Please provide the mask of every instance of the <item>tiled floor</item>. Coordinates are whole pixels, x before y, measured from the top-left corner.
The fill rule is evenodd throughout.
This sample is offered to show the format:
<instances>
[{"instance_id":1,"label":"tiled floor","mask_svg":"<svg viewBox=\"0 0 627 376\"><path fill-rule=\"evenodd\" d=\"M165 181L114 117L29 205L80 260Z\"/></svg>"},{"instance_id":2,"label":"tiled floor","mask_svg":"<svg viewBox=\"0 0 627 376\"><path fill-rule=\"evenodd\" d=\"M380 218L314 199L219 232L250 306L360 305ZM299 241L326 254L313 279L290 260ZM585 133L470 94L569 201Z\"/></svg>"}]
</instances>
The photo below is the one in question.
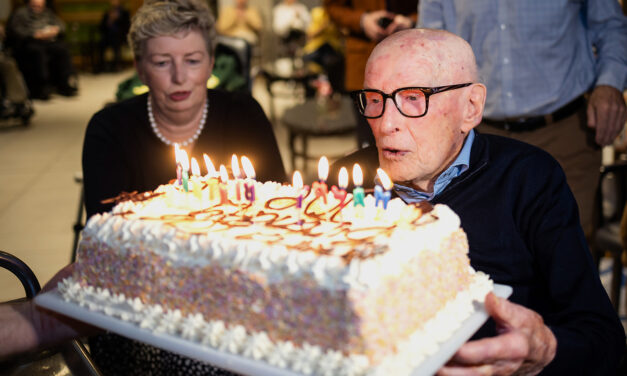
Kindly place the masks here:
<instances>
[{"instance_id":1,"label":"tiled floor","mask_svg":"<svg viewBox=\"0 0 627 376\"><path fill-rule=\"evenodd\" d=\"M80 95L73 98L55 96L48 102L35 101L36 113L28 127L14 126L0 121L0 249L18 256L31 267L42 284L49 280L54 273L70 261L73 236L72 227L76 216L80 187L73 181L74 174L82 168L80 161L84 131L89 118L107 102L113 100L118 82L131 75L131 71L116 74L84 75L80 76ZM320 140L311 143L311 149L335 155L351 150L355 144L354 139L350 137ZM8 271L0 270L0 302L21 297L24 293L18 281ZM277 117L298 99L290 93L292 86L279 87L274 90L288 94L275 99ZM280 124L275 124L275 131L286 167L290 171L286 132ZM256 80L253 86L253 94L269 114L269 98L262 82Z\"/></svg>"}]
</instances>

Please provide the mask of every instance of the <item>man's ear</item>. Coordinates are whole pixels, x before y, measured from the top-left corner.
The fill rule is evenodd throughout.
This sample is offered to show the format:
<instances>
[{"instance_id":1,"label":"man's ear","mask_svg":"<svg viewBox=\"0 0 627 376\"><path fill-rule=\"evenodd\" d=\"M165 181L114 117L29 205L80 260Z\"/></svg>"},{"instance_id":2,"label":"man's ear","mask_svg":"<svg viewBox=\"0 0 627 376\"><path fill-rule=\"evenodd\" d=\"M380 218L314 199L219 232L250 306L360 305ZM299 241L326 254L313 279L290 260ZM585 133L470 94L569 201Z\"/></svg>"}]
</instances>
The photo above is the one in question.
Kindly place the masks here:
<instances>
[{"instance_id":1,"label":"man's ear","mask_svg":"<svg viewBox=\"0 0 627 376\"><path fill-rule=\"evenodd\" d=\"M471 85L467 99L464 108L462 130L465 134L478 125L481 121L485 104L486 96L486 86L480 83L475 83Z\"/></svg>"}]
</instances>

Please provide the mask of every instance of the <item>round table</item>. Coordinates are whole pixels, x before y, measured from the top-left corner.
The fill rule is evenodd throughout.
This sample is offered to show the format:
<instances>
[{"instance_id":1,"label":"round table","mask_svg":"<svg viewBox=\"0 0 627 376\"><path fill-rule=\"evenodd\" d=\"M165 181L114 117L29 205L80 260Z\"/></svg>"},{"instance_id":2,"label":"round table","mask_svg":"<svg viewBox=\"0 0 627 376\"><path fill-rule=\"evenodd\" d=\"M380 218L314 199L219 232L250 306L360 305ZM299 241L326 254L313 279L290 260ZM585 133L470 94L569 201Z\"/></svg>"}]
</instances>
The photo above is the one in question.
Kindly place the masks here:
<instances>
[{"instance_id":1,"label":"round table","mask_svg":"<svg viewBox=\"0 0 627 376\"><path fill-rule=\"evenodd\" d=\"M296 170L296 157L301 157L303 160L303 171L307 171L307 161L310 159L315 159L320 156L313 156L308 154L308 139L312 137L326 137L343 135L347 135L355 132L356 126L356 120L353 108L353 102L351 98L347 96L342 96L337 100L329 100L324 103L315 98L306 100L303 104L300 104L286 110L283 115L282 122L287 128L289 136L289 144L292 169ZM296 140L299 136L302 141L302 148L299 152L295 147Z\"/></svg>"}]
</instances>

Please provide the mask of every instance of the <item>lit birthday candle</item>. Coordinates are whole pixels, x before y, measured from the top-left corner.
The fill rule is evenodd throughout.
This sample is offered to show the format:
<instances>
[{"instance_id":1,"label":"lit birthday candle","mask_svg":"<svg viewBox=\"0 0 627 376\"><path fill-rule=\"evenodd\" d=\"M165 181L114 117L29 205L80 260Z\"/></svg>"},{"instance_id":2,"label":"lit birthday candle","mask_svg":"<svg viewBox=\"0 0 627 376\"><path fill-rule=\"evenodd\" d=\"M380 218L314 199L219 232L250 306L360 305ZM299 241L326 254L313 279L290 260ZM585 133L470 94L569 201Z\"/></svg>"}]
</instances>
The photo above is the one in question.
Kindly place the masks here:
<instances>
[{"instance_id":1,"label":"lit birthday candle","mask_svg":"<svg viewBox=\"0 0 627 376\"><path fill-rule=\"evenodd\" d=\"M209 196L209 200L213 200L213 199L218 197L219 193L218 180L219 175L214 166L211 160L207 154L203 154L203 159L204 157L205 164L207 171L208 190Z\"/></svg>"},{"instance_id":2,"label":"lit birthday candle","mask_svg":"<svg viewBox=\"0 0 627 376\"><path fill-rule=\"evenodd\" d=\"M189 192L188 179L189 181L189 158L186 151L181 149L179 154L180 158L180 162L182 171L182 181L183 187L185 192Z\"/></svg>"},{"instance_id":3,"label":"lit birthday candle","mask_svg":"<svg viewBox=\"0 0 627 376\"><path fill-rule=\"evenodd\" d=\"M227 204L228 202L228 192L227 187L229 178L228 177L228 173L225 166L224 165L220 165L219 172L220 170L220 176L221 182L219 186L220 200L220 204Z\"/></svg>"},{"instance_id":4,"label":"lit birthday candle","mask_svg":"<svg viewBox=\"0 0 627 376\"><path fill-rule=\"evenodd\" d=\"M191 190L198 199L202 201L202 185L200 169L199 165L196 159L193 156L191 159L191 169L192 175L190 180L192 184Z\"/></svg>"},{"instance_id":5,"label":"lit birthday candle","mask_svg":"<svg viewBox=\"0 0 627 376\"><path fill-rule=\"evenodd\" d=\"M381 200L383 209L385 210L389 201L391 197L391 189L393 188L393 184L391 180L385 172L381 168L377 168L377 173L381 185L376 184L375 189L375 206L376 208Z\"/></svg>"},{"instance_id":6,"label":"lit birthday candle","mask_svg":"<svg viewBox=\"0 0 627 376\"><path fill-rule=\"evenodd\" d=\"M232 173L235 180L236 194L236 199L239 203L241 200L241 174L239 166L239 162L237 156L233 153L231 161Z\"/></svg>"},{"instance_id":7,"label":"lit birthday candle","mask_svg":"<svg viewBox=\"0 0 627 376\"><path fill-rule=\"evenodd\" d=\"M246 156L242 156L241 159L242 167L246 176L246 179L244 183L245 189L245 196L248 201L252 204L255 200L255 180L256 176L255 171L250 160Z\"/></svg>"},{"instance_id":8,"label":"lit birthday candle","mask_svg":"<svg viewBox=\"0 0 627 376\"><path fill-rule=\"evenodd\" d=\"M218 176L218 174L211 160L207 154L203 154L203 157L207 171L206 177L209 178Z\"/></svg>"},{"instance_id":9,"label":"lit birthday candle","mask_svg":"<svg viewBox=\"0 0 627 376\"><path fill-rule=\"evenodd\" d=\"M177 142L174 144L175 152L176 171L177 179L177 184L180 185L182 184L182 178L181 173L182 167L181 169L180 154L180 148Z\"/></svg>"},{"instance_id":10,"label":"lit birthday candle","mask_svg":"<svg viewBox=\"0 0 627 376\"><path fill-rule=\"evenodd\" d=\"M329 170L329 166L328 159L324 156L320 158L318 166L318 175L319 179L318 182L314 182L312 185L312 189L315 194L315 197L321 197L326 205L327 201L328 188L326 182L328 175Z\"/></svg>"},{"instance_id":11,"label":"lit birthday candle","mask_svg":"<svg viewBox=\"0 0 627 376\"><path fill-rule=\"evenodd\" d=\"M361 169L359 165L355 164L353 167L352 176L353 174L353 180L355 187L353 190L353 200L354 206L360 206L364 207L365 205L364 199L365 197L364 189L362 188L363 182L363 174Z\"/></svg>"},{"instance_id":12,"label":"lit birthday candle","mask_svg":"<svg viewBox=\"0 0 627 376\"><path fill-rule=\"evenodd\" d=\"M346 189L348 184L348 173L346 167L341 167L338 177L338 184L339 188L335 186L332 187L331 190L335 198L339 200L341 205L342 205L347 195Z\"/></svg>"},{"instance_id":13,"label":"lit birthday candle","mask_svg":"<svg viewBox=\"0 0 627 376\"><path fill-rule=\"evenodd\" d=\"M301 224L301 215L303 199L303 180L301 175L299 171L295 171L293 175L293 186L297 193L296 201L297 219L298 223Z\"/></svg>"}]
</instances>

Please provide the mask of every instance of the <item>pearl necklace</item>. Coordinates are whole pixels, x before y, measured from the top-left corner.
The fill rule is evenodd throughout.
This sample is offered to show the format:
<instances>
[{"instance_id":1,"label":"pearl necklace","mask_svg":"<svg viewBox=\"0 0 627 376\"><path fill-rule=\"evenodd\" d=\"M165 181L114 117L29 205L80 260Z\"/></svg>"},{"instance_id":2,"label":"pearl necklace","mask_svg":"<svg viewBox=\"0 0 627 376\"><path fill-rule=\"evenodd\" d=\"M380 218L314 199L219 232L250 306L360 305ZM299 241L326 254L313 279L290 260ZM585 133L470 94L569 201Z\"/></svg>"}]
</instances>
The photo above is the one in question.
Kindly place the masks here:
<instances>
[{"instance_id":1,"label":"pearl necklace","mask_svg":"<svg viewBox=\"0 0 627 376\"><path fill-rule=\"evenodd\" d=\"M153 114L150 95L148 95L147 106L149 122L153 131L158 138L167 145L172 145L173 142L169 140L160 132L158 128ZM203 111L199 126L195 133L188 139L178 144L183 147L187 146L191 144L198 138L201 133L203 129L205 124L209 105L209 101L207 97Z\"/></svg>"}]
</instances>

